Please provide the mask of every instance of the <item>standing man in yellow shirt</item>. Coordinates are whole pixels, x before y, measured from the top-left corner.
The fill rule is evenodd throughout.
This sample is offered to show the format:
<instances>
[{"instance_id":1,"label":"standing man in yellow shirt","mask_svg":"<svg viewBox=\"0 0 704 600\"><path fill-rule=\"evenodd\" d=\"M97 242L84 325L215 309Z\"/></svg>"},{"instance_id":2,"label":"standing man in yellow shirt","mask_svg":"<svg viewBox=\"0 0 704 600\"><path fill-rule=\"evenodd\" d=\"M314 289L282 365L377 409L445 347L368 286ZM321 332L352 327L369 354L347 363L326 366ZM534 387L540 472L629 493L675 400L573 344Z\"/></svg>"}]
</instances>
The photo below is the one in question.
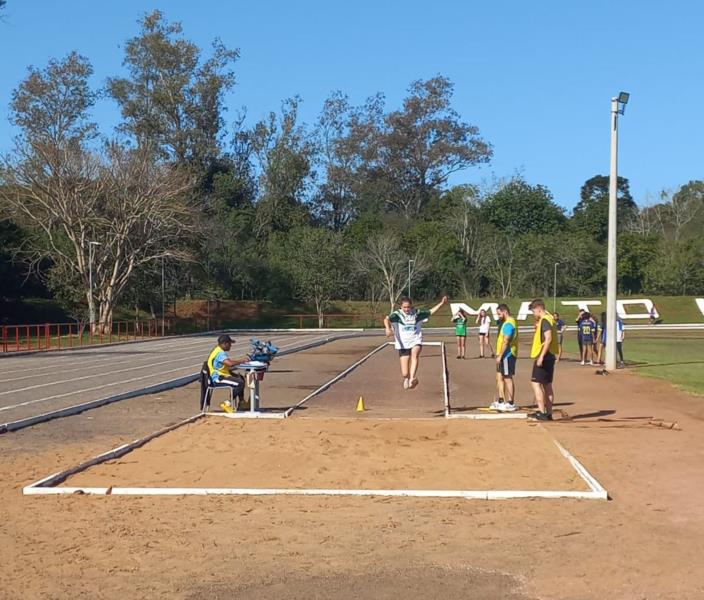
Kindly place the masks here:
<instances>
[{"instance_id":1,"label":"standing man in yellow shirt","mask_svg":"<svg viewBox=\"0 0 704 600\"><path fill-rule=\"evenodd\" d=\"M496 384L500 395L499 399L493 402L489 408L501 412L514 412L517 408L515 402L515 386L514 379L518 349L518 327L517 323L510 313L509 307L505 304L499 304L495 310L502 322L497 338L497 351L496 356L497 372L500 379ZM501 397L502 389L504 397Z\"/></svg>"},{"instance_id":2,"label":"standing man in yellow shirt","mask_svg":"<svg viewBox=\"0 0 704 600\"><path fill-rule=\"evenodd\" d=\"M532 373L531 382L534 393L538 411L529 415L529 417L543 421L551 421L554 397L553 380L556 357L559 352L559 346L555 321L552 315L546 311L543 299L534 299L529 306L537 320L531 350L531 358L535 359Z\"/></svg>"}]
</instances>

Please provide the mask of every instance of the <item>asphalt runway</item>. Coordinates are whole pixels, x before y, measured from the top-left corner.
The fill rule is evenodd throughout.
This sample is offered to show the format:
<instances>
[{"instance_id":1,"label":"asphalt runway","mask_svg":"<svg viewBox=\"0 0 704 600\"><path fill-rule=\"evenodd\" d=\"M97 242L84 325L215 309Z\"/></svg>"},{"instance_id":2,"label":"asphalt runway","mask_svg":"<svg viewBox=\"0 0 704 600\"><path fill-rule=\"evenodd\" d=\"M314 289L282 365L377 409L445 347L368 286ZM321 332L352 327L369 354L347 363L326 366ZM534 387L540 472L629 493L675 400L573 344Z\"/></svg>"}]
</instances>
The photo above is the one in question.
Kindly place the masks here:
<instances>
[{"instance_id":1,"label":"asphalt runway","mask_svg":"<svg viewBox=\"0 0 704 600\"><path fill-rule=\"evenodd\" d=\"M76 405L156 385L198 373L203 362L216 343L216 334L190 337L164 338L141 342L75 350L43 352L0 359L0 423L8 423ZM235 342L230 352L231 358L244 358L249 348L249 337L271 340L282 351L291 350L338 335L330 332L306 331L299 333L286 333L256 332L239 335L234 333Z\"/></svg>"}]
</instances>

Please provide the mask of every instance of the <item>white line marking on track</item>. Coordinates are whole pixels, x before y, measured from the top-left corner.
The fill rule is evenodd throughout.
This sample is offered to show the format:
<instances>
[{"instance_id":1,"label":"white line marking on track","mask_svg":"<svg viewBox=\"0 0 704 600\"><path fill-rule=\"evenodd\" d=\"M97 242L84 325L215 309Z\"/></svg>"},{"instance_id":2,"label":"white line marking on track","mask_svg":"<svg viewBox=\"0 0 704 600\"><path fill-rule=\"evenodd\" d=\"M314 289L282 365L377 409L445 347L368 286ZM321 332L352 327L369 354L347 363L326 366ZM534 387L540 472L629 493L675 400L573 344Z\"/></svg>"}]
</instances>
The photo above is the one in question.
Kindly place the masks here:
<instances>
[{"instance_id":1,"label":"white line marking on track","mask_svg":"<svg viewBox=\"0 0 704 600\"><path fill-rule=\"evenodd\" d=\"M0 384L5 383L12 383L27 379L36 379L36 375L45 370L55 371L59 368L63 374L74 371L84 371L89 368L96 367L106 364L115 365L130 363L140 359L148 360L152 358L151 352L143 355L116 361L111 358L102 358L90 362L85 359L66 364L57 364L45 367L31 368L33 375L0 380ZM232 350L237 351L243 350L248 347L248 342L238 342L233 345ZM202 340L197 344L189 344L189 348L194 348L198 347L200 354L204 352L201 347L205 345ZM307 341L309 336L300 336L296 341ZM75 364L80 364L81 366L74 369L64 369ZM100 377L105 375L103 372L93 376ZM27 372L27 368L17 371L22 372ZM3 375L14 371L0 372ZM175 345L173 343L168 345L160 345L160 347ZM179 346L179 350L187 349ZM213 341L208 340L210 346ZM0 392L1 395L9 392ZM13 390L17 392L23 390ZM150 347L151 350L156 347ZM244 358L244 354L240 356ZM174 360L182 360L180 358Z\"/></svg>"},{"instance_id":2,"label":"white line marking on track","mask_svg":"<svg viewBox=\"0 0 704 600\"><path fill-rule=\"evenodd\" d=\"M190 370L192 367L179 367L179 368L163 371L158 373L111 383L98 386L51 396L27 401L8 406L0 407L0 412L35 404L38 403L86 392L94 391L133 382L156 377L172 372ZM289 347L297 344L302 340L298 340L290 344L279 346L280 349ZM317 339L324 339L328 336L324 336Z\"/></svg>"},{"instance_id":3,"label":"white line marking on track","mask_svg":"<svg viewBox=\"0 0 704 600\"><path fill-rule=\"evenodd\" d=\"M182 340L184 343L178 345L179 349L204 345L213 343L212 338L176 338L164 343L150 342L146 351L135 352L131 358L120 362L126 362L142 357L146 358L155 350L176 346L178 341ZM69 362L64 362L60 359L66 359L77 358L74 356L63 355L54 357L51 365L37 367L33 372L48 370L54 370L75 365L86 365L87 357ZM110 363L113 359L102 356L90 364L98 365ZM5 371L0 370L0 374L5 375L17 372L22 373L27 371L27 367ZM117 355L120 346L116 345L104 349L106 353L110 350ZM241 342L237 342L232 348L240 347L246 348L249 340ZM14 357L16 361L29 359L32 357ZM303 336L297 336L297 339L304 339L312 334L307 334ZM90 351L99 350L99 348L85 348ZM130 344L133 349L138 344ZM0 380L1 383L13 380ZM7 358L3 360L14 360L11 358ZM43 358L47 354L41 354Z\"/></svg>"}]
</instances>

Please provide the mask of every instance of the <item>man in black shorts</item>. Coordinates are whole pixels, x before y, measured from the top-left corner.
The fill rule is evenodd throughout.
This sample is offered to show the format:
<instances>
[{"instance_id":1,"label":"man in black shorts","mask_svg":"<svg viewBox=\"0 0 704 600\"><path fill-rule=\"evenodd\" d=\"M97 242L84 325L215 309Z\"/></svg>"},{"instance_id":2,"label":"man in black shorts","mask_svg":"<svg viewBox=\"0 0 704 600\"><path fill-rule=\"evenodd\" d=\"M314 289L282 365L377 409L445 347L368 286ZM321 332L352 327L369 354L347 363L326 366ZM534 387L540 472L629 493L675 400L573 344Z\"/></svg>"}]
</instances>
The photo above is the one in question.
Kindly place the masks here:
<instances>
[{"instance_id":1,"label":"man in black shorts","mask_svg":"<svg viewBox=\"0 0 704 600\"><path fill-rule=\"evenodd\" d=\"M531 358L535 359L532 373L531 382L534 393L538 411L528 416L539 420L552 421L552 408L554 399L553 380L556 357L559 351L556 326L553 316L546 311L544 301L536 298L529 306L537 321L531 348Z\"/></svg>"}]
</instances>

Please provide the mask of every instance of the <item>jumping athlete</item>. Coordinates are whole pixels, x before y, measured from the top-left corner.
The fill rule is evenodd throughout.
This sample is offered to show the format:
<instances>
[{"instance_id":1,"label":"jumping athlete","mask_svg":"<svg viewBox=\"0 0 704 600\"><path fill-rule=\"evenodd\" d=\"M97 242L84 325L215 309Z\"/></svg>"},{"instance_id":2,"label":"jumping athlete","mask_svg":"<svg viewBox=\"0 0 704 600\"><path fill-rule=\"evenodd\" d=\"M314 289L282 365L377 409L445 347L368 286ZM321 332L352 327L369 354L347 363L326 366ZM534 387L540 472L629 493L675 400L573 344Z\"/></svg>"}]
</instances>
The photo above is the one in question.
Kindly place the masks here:
<instances>
[{"instance_id":1,"label":"jumping athlete","mask_svg":"<svg viewBox=\"0 0 704 600\"><path fill-rule=\"evenodd\" d=\"M404 389L411 389L416 387L418 383L417 374L419 363L419 359L422 349L422 325L429 317L437 312L449 300L445 295L440 302L429 310L422 310L414 309L411 298L401 298L400 309L396 310L384 319L385 332L387 337L394 337L395 348L399 351L401 371Z\"/></svg>"},{"instance_id":2,"label":"jumping athlete","mask_svg":"<svg viewBox=\"0 0 704 600\"><path fill-rule=\"evenodd\" d=\"M506 304L499 304L496 310L497 314L503 320L497 339L497 351L496 355L497 371L501 376L504 392L504 401L494 401L489 408L503 412L511 412L517 410L514 402L515 394L515 384L513 379L515 372L518 349L518 327L516 321L510 314L510 310Z\"/></svg>"}]
</instances>

